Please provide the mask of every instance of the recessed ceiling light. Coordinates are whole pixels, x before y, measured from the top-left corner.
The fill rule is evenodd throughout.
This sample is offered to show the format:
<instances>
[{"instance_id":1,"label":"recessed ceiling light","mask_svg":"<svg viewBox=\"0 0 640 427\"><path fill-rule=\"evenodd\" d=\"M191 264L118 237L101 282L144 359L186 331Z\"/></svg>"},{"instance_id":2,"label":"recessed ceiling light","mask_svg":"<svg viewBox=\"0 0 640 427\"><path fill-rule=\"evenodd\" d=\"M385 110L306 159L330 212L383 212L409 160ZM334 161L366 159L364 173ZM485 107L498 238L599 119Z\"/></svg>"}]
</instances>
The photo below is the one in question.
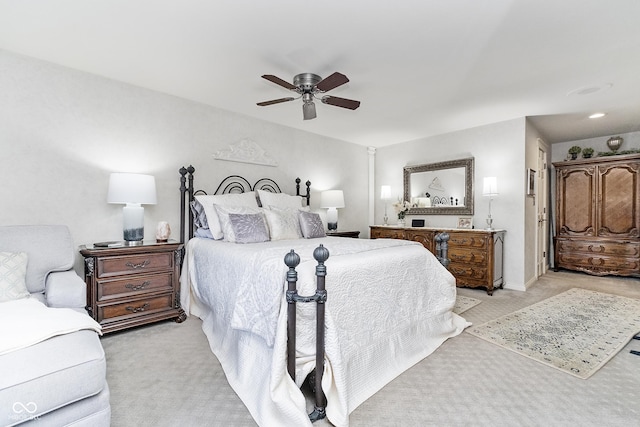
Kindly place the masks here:
<instances>
[{"instance_id":1,"label":"recessed ceiling light","mask_svg":"<svg viewBox=\"0 0 640 427\"><path fill-rule=\"evenodd\" d=\"M571 91L566 96L581 95L588 95L604 90L610 89L613 85L610 83L606 83L606 84L582 87Z\"/></svg>"},{"instance_id":2,"label":"recessed ceiling light","mask_svg":"<svg viewBox=\"0 0 640 427\"><path fill-rule=\"evenodd\" d=\"M605 116L607 114L603 113L599 112L600 113L595 113L590 115L589 118L592 119L600 118Z\"/></svg>"}]
</instances>

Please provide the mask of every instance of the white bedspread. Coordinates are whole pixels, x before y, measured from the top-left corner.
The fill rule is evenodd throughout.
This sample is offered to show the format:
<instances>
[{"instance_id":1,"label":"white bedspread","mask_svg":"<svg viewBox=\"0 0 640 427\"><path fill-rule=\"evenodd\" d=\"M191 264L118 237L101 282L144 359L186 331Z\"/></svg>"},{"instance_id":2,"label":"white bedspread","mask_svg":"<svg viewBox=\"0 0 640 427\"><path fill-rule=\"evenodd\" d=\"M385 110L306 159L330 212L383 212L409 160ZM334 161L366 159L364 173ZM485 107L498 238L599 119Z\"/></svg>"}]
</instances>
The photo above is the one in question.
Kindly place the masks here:
<instances>
[{"instance_id":1,"label":"white bedspread","mask_svg":"<svg viewBox=\"0 0 640 427\"><path fill-rule=\"evenodd\" d=\"M296 426L309 425L303 395L286 373L286 304L284 292L286 288L284 256L293 248L301 258L298 273L298 293L311 296L316 290L313 251L321 242L331 253L327 261L326 350L323 389L327 397L327 416L334 425L347 427L349 413L395 377L431 353L448 338L457 335L469 324L452 312L456 297L455 278L439 264L435 257L418 243L399 240L379 239L374 240L328 237L322 239L278 241L246 245L196 238L189 241L181 282L181 303L186 312L195 314L203 319L203 329L232 386L260 425ZM315 367L315 304L298 304L296 376L298 383Z\"/></svg>"},{"instance_id":2,"label":"white bedspread","mask_svg":"<svg viewBox=\"0 0 640 427\"><path fill-rule=\"evenodd\" d=\"M88 315L66 308L50 308L34 298L24 298L17 300L9 301L0 303L0 355L28 347L55 336L69 333L84 329L92 329L101 334L101 326Z\"/></svg>"}]
</instances>

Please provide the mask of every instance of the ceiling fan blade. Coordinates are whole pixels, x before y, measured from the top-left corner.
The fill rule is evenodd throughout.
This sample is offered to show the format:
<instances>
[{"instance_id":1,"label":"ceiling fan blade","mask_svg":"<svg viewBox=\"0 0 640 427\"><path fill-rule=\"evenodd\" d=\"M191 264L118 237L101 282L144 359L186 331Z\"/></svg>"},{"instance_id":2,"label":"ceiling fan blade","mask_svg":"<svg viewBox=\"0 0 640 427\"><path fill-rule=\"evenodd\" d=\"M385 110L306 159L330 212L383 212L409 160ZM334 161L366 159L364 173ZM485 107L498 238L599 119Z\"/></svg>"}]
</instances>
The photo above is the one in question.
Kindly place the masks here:
<instances>
[{"instance_id":1,"label":"ceiling fan blade","mask_svg":"<svg viewBox=\"0 0 640 427\"><path fill-rule=\"evenodd\" d=\"M257 103L258 106L267 106L280 103L291 101L292 101L296 98L290 97L286 97L288 98L273 99L275 100L266 101Z\"/></svg>"},{"instance_id":2,"label":"ceiling fan blade","mask_svg":"<svg viewBox=\"0 0 640 427\"><path fill-rule=\"evenodd\" d=\"M322 96L321 101L325 104L327 104L344 108L353 110L357 109L360 105L360 101L348 99L332 96Z\"/></svg>"},{"instance_id":3,"label":"ceiling fan blade","mask_svg":"<svg viewBox=\"0 0 640 427\"><path fill-rule=\"evenodd\" d=\"M271 82L290 90L295 90L298 88L297 87L290 83L276 76L272 75L262 75L261 77Z\"/></svg>"},{"instance_id":4,"label":"ceiling fan blade","mask_svg":"<svg viewBox=\"0 0 640 427\"><path fill-rule=\"evenodd\" d=\"M326 92L346 83L350 80L344 75L338 72L334 72L334 73L324 79L317 84L316 87L319 91Z\"/></svg>"}]
</instances>

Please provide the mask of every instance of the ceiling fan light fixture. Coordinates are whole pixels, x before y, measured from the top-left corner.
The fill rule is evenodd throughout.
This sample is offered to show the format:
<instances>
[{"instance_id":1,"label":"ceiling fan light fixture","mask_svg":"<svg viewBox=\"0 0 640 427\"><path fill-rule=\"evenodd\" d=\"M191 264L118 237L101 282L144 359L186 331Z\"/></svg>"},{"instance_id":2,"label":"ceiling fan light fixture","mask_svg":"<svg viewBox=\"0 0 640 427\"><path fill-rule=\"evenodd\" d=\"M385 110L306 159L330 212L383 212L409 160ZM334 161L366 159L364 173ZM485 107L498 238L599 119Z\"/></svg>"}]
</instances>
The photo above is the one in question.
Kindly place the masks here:
<instances>
[{"instance_id":1,"label":"ceiling fan light fixture","mask_svg":"<svg viewBox=\"0 0 640 427\"><path fill-rule=\"evenodd\" d=\"M316 110L314 102L311 101L307 102L305 101L302 106L303 112L303 119L306 120L314 119L317 117L316 114Z\"/></svg>"}]
</instances>

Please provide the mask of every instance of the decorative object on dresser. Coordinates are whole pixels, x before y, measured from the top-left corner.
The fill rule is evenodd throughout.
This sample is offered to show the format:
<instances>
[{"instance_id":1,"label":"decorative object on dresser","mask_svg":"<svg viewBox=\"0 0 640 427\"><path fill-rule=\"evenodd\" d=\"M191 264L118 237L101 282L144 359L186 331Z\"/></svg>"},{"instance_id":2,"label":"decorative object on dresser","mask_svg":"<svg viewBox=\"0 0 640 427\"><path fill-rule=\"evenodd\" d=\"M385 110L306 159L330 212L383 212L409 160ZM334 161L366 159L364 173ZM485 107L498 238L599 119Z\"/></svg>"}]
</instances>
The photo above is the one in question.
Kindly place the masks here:
<instances>
[{"instance_id":1,"label":"decorative object on dresser","mask_svg":"<svg viewBox=\"0 0 640 427\"><path fill-rule=\"evenodd\" d=\"M640 276L640 154L632 154L553 163L556 170L556 201L555 270L562 268L580 271L596 275Z\"/></svg>"},{"instance_id":2,"label":"decorative object on dresser","mask_svg":"<svg viewBox=\"0 0 640 427\"><path fill-rule=\"evenodd\" d=\"M462 229L472 229L473 227L473 217L459 217L458 219L457 228Z\"/></svg>"},{"instance_id":3,"label":"decorative object on dresser","mask_svg":"<svg viewBox=\"0 0 640 427\"><path fill-rule=\"evenodd\" d=\"M110 176L107 200L108 203L126 204L123 208L123 234L125 243L129 245L141 244L144 237L144 208L140 205L145 204L157 204L155 180L153 176L149 175L126 173L112 173Z\"/></svg>"},{"instance_id":4,"label":"decorative object on dresser","mask_svg":"<svg viewBox=\"0 0 640 427\"><path fill-rule=\"evenodd\" d=\"M445 232L449 234L448 248L449 270L455 277L457 286L474 288L479 287L485 288L488 294L492 295L494 289L504 287L503 268L503 258L505 230L482 230L444 229L431 227L423 228L410 228L371 226L370 230L371 238L390 238L416 241L422 243L424 247L437 256L436 245L436 235Z\"/></svg>"},{"instance_id":5,"label":"decorative object on dresser","mask_svg":"<svg viewBox=\"0 0 640 427\"><path fill-rule=\"evenodd\" d=\"M184 321L186 317L179 303L179 275L183 245L177 242L159 243L144 243L140 246L101 248L92 245L80 247L80 252L85 258L85 280L87 287L87 311L102 327L103 334L167 319L174 319L178 322Z\"/></svg>"},{"instance_id":6,"label":"decorative object on dresser","mask_svg":"<svg viewBox=\"0 0 640 427\"><path fill-rule=\"evenodd\" d=\"M157 226L156 229L156 241L159 243L167 242L170 236L171 232L170 226L168 222L164 221L160 221Z\"/></svg>"},{"instance_id":7,"label":"decorative object on dresser","mask_svg":"<svg viewBox=\"0 0 640 427\"><path fill-rule=\"evenodd\" d=\"M328 230L337 230L338 222L338 213L337 208L343 208L345 207L343 191L341 190L329 190L321 193L320 198L320 208L328 208L327 215L327 222Z\"/></svg>"},{"instance_id":8,"label":"decorative object on dresser","mask_svg":"<svg viewBox=\"0 0 640 427\"><path fill-rule=\"evenodd\" d=\"M400 199L395 203L393 205L394 209L397 215L397 224L400 226L404 226L405 222L405 217L411 206L409 202Z\"/></svg>"},{"instance_id":9,"label":"decorative object on dresser","mask_svg":"<svg viewBox=\"0 0 640 427\"><path fill-rule=\"evenodd\" d=\"M489 205L488 216L486 220L487 224L487 230L493 230L492 224L493 220L491 213L491 203L494 196L498 195L497 182L497 177L485 177L483 181L483 196L489 197Z\"/></svg>"}]
</instances>

